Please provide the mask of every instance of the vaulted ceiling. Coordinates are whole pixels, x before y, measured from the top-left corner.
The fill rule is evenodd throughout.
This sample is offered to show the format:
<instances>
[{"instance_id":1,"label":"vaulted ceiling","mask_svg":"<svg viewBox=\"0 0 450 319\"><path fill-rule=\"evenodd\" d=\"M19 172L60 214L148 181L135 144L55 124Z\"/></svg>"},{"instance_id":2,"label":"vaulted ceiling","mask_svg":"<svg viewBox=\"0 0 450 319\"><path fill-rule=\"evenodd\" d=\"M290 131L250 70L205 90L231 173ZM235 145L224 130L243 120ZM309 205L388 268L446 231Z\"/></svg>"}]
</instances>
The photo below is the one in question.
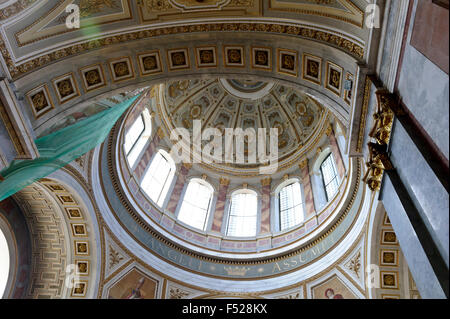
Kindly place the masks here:
<instances>
[{"instance_id":1,"label":"vaulted ceiling","mask_svg":"<svg viewBox=\"0 0 450 319\"><path fill-rule=\"evenodd\" d=\"M364 51L370 31L364 26L366 0L336 0L318 1L304 0L300 1L284 0L209 0L205 1L187 0L142 0L138 1L122 0L61 0L59 1L29 1L29 6L14 4L0 10L0 17L2 21L3 55L13 78L24 74L42 61L32 60L40 57L45 60L44 55L75 43L86 46L83 42L89 39L100 39L108 35L126 34L132 31L151 31L154 35L161 36L177 33L193 32L182 29L190 25L204 25L198 31L226 30L233 31L250 31L254 28L259 29L252 24L266 24L278 31L286 27L304 27L302 36L333 43L327 38L333 35L343 37ZM66 22L70 14L66 12L67 5L74 3L80 7L81 29L67 29ZM31 59L33 63L17 70L14 68ZM168 31L166 27L176 27L177 30ZM312 36L311 32L324 32ZM236 25L226 27L230 23ZM98 45L88 44L97 48Z\"/></svg>"}]
</instances>

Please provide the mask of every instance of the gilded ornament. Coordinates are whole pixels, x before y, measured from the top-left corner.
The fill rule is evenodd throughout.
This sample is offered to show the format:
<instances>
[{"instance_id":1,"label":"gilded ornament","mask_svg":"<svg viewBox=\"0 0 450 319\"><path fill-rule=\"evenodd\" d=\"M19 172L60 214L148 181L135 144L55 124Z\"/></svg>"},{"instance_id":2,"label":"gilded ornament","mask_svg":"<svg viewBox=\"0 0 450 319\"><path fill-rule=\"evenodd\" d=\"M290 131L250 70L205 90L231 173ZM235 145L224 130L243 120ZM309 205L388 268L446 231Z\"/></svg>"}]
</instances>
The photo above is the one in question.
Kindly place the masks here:
<instances>
[{"instance_id":1,"label":"gilded ornament","mask_svg":"<svg viewBox=\"0 0 450 319\"><path fill-rule=\"evenodd\" d=\"M109 262L109 268L111 268L120 263L123 259L123 257L115 250L110 245Z\"/></svg>"},{"instance_id":2,"label":"gilded ornament","mask_svg":"<svg viewBox=\"0 0 450 319\"><path fill-rule=\"evenodd\" d=\"M66 80L63 80L57 84L58 90L62 98L69 96L74 93L74 90L71 81L68 79L64 79Z\"/></svg>"},{"instance_id":3,"label":"gilded ornament","mask_svg":"<svg viewBox=\"0 0 450 319\"><path fill-rule=\"evenodd\" d=\"M261 185L264 186L270 186L272 179L269 177L265 178L261 180Z\"/></svg>"},{"instance_id":4,"label":"gilded ornament","mask_svg":"<svg viewBox=\"0 0 450 319\"><path fill-rule=\"evenodd\" d=\"M169 291L169 299L183 299L183 298L188 296L190 294L186 292L181 290L178 288L173 288L171 287Z\"/></svg>"}]
</instances>

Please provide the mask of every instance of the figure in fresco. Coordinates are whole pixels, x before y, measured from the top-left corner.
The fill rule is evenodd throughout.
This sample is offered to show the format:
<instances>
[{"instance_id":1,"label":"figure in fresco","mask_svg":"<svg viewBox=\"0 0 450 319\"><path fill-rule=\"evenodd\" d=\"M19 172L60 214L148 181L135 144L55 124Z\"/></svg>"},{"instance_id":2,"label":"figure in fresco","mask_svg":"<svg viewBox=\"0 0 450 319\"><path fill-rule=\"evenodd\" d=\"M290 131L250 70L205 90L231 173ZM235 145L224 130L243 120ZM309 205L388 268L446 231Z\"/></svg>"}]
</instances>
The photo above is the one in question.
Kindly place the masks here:
<instances>
[{"instance_id":1,"label":"figure in fresco","mask_svg":"<svg viewBox=\"0 0 450 319\"><path fill-rule=\"evenodd\" d=\"M329 299L344 299L342 295L340 294L335 294L334 290L330 288L325 291L325 297L327 297Z\"/></svg>"},{"instance_id":2,"label":"figure in fresco","mask_svg":"<svg viewBox=\"0 0 450 319\"><path fill-rule=\"evenodd\" d=\"M145 279L144 277L141 277L137 283L135 287L136 288L131 288L131 290L130 294L126 295L121 299L144 299L144 295L142 291L141 290L142 286L144 285Z\"/></svg>"}]
</instances>

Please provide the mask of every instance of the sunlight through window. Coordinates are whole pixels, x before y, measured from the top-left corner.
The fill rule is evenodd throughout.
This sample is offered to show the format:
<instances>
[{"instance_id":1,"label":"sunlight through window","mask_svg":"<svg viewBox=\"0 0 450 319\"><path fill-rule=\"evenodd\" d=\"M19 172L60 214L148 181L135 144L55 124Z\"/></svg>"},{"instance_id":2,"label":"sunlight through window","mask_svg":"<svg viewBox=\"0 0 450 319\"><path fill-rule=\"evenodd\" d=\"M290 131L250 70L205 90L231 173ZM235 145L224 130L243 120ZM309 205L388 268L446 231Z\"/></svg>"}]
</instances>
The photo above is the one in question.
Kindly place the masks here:
<instances>
[{"instance_id":1,"label":"sunlight through window","mask_svg":"<svg viewBox=\"0 0 450 319\"><path fill-rule=\"evenodd\" d=\"M246 190L234 194L231 199L229 219L228 221L227 234L229 236L243 237L247 237L256 236L257 220L257 194L252 191Z\"/></svg>"},{"instance_id":2,"label":"sunlight through window","mask_svg":"<svg viewBox=\"0 0 450 319\"><path fill-rule=\"evenodd\" d=\"M212 187L202 180L194 179L189 182L180 210L179 215L179 220L191 226L202 230L206 230L206 223L211 202L212 198L213 191Z\"/></svg>"}]
</instances>

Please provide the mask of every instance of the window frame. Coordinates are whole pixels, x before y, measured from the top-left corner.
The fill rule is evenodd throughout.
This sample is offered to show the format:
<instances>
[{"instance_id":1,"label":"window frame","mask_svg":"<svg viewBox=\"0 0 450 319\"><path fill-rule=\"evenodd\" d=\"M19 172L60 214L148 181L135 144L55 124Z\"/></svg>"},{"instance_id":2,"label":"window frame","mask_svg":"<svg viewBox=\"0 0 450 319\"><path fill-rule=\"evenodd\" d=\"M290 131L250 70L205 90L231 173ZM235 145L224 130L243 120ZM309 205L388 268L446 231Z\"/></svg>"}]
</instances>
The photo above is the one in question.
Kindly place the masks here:
<instances>
[{"instance_id":1,"label":"window frame","mask_svg":"<svg viewBox=\"0 0 450 319\"><path fill-rule=\"evenodd\" d=\"M197 177L192 177L187 184L180 205L179 203L179 208L176 213L177 220L184 224L197 230L203 231L207 231L209 223L208 223L211 216L211 211L213 206L214 200L214 195L215 191L213 186L209 183L202 179ZM205 218L203 224L203 228L199 228L188 223L180 219L180 214L182 210L189 187L193 182L198 183L208 188L210 192L210 196L205 215ZM196 205L187 201L190 205L194 206Z\"/></svg>"},{"instance_id":2,"label":"window frame","mask_svg":"<svg viewBox=\"0 0 450 319\"><path fill-rule=\"evenodd\" d=\"M176 166L174 161L171 157L169 153L163 149L158 149L152 157L140 183L140 187L144 190L144 192L155 204L161 208L164 208L166 200L170 190L170 187L173 182L176 171ZM165 178L163 183L159 194L157 200L152 199L150 195L146 190L146 188L143 184L146 179L148 173L154 178L153 174L151 174L150 170L151 166L155 159L159 153L167 162L170 167L169 172ZM164 190L166 190L164 199L159 203ZM170 176L171 180L168 182Z\"/></svg>"},{"instance_id":3,"label":"window frame","mask_svg":"<svg viewBox=\"0 0 450 319\"><path fill-rule=\"evenodd\" d=\"M305 222L305 207L304 194L302 185L299 180L296 178L287 181L279 186L278 187L278 191L276 192L277 196L278 206L278 221L279 225L278 230L281 232L286 231L293 228L298 226ZM301 216L301 221L298 223L289 227L283 229L282 226L282 222L281 213L282 215L281 204L280 195L283 190L283 189L297 183L299 185L300 191L300 197L301 199L299 204L297 205L284 210L282 211L288 211L298 206L301 206L301 212L303 216Z\"/></svg>"},{"instance_id":4,"label":"window frame","mask_svg":"<svg viewBox=\"0 0 450 319\"><path fill-rule=\"evenodd\" d=\"M339 184L339 178L338 174L335 160L333 155L331 151L321 163L319 168L321 173L321 177L326 199L328 203L331 199L328 194L327 187L329 185L335 180L337 181L337 191L330 197L334 197L338 192ZM334 173L334 177L330 180L328 184L327 184L325 184L325 180L323 172L323 166L324 164L330 157Z\"/></svg>"},{"instance_id":5,"label":"window frame","mask_svg":"<svg viewBox=\"0 0 450 319\"><path fill-rule=\"evenodd\" d=\"M144 109L135 120L133 123L124 134L123 151L127 162L130 168L132 168L136 166L146 146L149 142L151 138L153 125L152 124L152 117L148 108L144 108ZM131 147L127 153L125 146L125 140L126 136L131 128L139 119L140 118L144 126L144 128L136 139ZM140 144L140 149L138 150L135 148Z\"/></svg>"},{"instance_id":6,"label":"window frame","mask_svg":"<svg viewBox=\"0 0 450 319\"><path fill-rule=\"evenodd\" d=\"M250 238L254 237L258 235L259 217L260 204L259 203L259 194L255 190L246 188L244 189L241 188L232 192L229 199L228 203L227 212L227 221L225 226L224 233L226 237L237 238ZM254 194L256 202L255 212L255 216L240 216L232 215L233 197L240 194ZM229 230L230 222L233 216L240 218L250 218L250 217L255 219L255 235L244 235L244 236L229 234Z\"/></svg>"},{"instance_id":7,"label":"window frame","mask_svg":"<svg viewBox=\"0 0 450 319\"><path fill-rule=\"evenodd\" d=\"M136 146L138 142L142 137L147 127L145 119L143 112L142 111L137 119L136 117L136 119L130 127L129 129L135 125L136 121L140 118L143 124L143 129L133 143L133 144L127 153L125 154L127 158ZM130 132L126 132L125 137L128 133Z\"/></svg>"}]
</instances>

